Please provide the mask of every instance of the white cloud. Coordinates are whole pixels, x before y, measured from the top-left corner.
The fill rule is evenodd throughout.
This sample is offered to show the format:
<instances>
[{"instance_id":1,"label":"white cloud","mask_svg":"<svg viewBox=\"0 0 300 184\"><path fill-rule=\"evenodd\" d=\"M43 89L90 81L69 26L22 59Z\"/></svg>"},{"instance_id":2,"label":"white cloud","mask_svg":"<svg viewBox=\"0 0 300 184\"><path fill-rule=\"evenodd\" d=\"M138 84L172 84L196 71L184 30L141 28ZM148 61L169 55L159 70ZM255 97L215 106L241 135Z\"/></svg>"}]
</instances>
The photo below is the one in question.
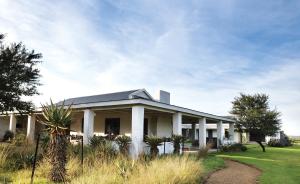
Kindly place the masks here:
<instances>
[{"instance_id":1,"label":"white cloud","mask_svg":"<svg viewBox=\"0 0 300 184\"><path fill-rule=\"evenodd\" d=\"M293 37L298 32L283 27L294 25L296 15L290 13L295 7L278 3L258 7L253 3L244 4L239 1L231 1L226 3L201 1L189 3L185 2L139 1L134 2L116 1L107 2L87 1L57 1L53 2L39 1L17 1L1 0L0 5L0 32L8 33L7 41L23 41L29 47L43 53L44 61L41 65L42 85L39 89L43 96L33 98L37 104L47 101L50 97L55 101L70 97L103 93L107 92L140 88L145 88L152 93L161 88L172 92L172 103L200 110L205 112L226 115L230 109L232 100L240 92L252 93L259 92L270 94L272 107L276 106L282 112L283 128L290 134L300 134L297 116L300 106L299 86L300 82L299 69L299 55L295 52L299 47L299 43L288 39L283 43L267 43L268 39L276 40L277 33ZM274 36L264 40L263 35ZM254 8L258 14L252 14Z\"/></svg>"}]
</instances>

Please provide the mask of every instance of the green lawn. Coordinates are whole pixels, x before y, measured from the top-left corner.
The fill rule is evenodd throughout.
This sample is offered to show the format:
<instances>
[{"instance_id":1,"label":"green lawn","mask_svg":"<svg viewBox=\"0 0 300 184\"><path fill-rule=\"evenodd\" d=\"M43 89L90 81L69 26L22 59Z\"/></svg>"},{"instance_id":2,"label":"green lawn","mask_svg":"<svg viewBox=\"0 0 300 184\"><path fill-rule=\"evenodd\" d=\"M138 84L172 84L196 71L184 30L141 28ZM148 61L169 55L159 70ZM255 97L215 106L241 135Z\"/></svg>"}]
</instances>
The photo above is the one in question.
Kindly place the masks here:
<instances>
[{"instance_id":1,"label":"green lawn","mask_svg":"<svg viewBox=\"0 0 300 184\"><path fill-rule=\"evenodd\" d=\"M296 146L284 148L280 148L268 147L266 148L266 152L262 152L261 148L257 145L247 145L248 149L246 152L230 153L219 153L215 156L223 158L228 158L233 160L237 160L249 164L251 164L262 170L263 172L259 179L261 184L271 184L269 183L276 184L300 184L300 145Z\"/></svg>"}]
</instances>

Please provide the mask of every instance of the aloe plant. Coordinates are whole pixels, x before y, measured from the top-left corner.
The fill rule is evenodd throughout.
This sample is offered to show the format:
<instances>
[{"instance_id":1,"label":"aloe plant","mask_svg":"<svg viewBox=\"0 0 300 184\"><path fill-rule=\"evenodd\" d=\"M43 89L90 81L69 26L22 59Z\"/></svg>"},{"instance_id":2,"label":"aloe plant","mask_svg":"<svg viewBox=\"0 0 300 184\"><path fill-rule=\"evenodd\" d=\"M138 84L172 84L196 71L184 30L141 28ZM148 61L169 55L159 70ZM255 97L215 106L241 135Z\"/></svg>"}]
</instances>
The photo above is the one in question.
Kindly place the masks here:
<instances>
[{"instance_id":1,"label":"aloe plant","mask_svg":"<svg viewBox=\"0 0 300 184\"><path fill-rule=\"evenodd\" d=\"M128 155L129 147L129 146L131 142L131 138L128 136L124 135L120 135L115 138L116 143L120 146L119 147L121 154L126 155Z\"/></svg>"},{"instance_id":2,"label":"aloe plant","mask_svg":"<svg viewBox=\"0 0 300 184\"><path fill-rule=\"evenodd\" d=\"M147 136L145 139L146 144L149 145L150 149L150 153L151 157L156 157L158 154L159 153L158 146L162 145L163 139L159 137L155 136Z\"/></svg>"},{"instance_id":3,"label":"aloe plant","mask_svg":"<svg viewBox=\"0 0 300 184\"><path fill-rule=\"evenodd\" d=\"M171 140L173 144L174 148L174 154L179 154L180 152L180 144L183 140L185 138L181 135L172 135Z\"/></svg>"},{"instance_id":4,"label":"aloe plant","mask_svg":"<svg viewBox=\"0 0 300 184\"><path fill-rule=\"evenodd\" d=\"M51 99L49 104L42 105L42 113L43 117L38 121L43 124L47 126L46 131L49 133L50 137L49 151L48 152L50 156L50 160L52 167L50 173L50 179L54 182L65 182L66 168L65 168L67 161L67 157L66 153L67 147L67 141L66 134L69 126L71 122L71 106L65 107L63 101L62 105L53 104Z\"/></svg>"}]
</instances>

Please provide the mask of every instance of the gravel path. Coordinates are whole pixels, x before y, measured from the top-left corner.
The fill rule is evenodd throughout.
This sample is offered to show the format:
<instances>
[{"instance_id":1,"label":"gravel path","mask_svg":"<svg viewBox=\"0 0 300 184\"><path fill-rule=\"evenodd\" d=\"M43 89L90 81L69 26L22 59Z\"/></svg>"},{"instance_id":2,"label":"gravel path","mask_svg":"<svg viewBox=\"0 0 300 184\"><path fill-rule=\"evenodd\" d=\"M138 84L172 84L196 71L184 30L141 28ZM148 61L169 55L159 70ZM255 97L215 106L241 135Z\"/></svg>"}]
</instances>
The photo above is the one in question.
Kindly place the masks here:
<instances>
[{"instance_id":1,"label":"gravel path","mask_svg":"<svg viewBox=\"0 0 300 184\"><path fill-rule=\"evenodd\" d=\"M261 173L261 171L253 167L233 161L227 160L225 161L226 167L227 168L222 169L211 174L205 183L208 184L254 184L258 183L257 180L258 177Z\"/></svg>"}]
</instances>

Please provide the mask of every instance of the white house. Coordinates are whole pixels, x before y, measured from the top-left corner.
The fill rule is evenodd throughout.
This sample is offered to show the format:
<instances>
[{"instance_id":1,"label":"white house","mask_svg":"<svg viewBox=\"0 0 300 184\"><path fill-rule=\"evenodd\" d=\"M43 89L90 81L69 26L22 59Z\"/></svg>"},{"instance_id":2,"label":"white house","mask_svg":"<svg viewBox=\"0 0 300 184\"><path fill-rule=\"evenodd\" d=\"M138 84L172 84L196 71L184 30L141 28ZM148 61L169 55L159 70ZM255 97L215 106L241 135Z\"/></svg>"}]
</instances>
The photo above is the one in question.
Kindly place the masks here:
<instances>
[{"instance_id":1,"label":"white house","mask_svg":"<svg viewBox=\"0 0 300 184\"><path fill-rule=\"evenodd\" d=\"M226 132L228 131L228 138L237 142L239 138L235 138L234 127L234 120L229 118L202 112L170 104L170 93L163 91L159 91L159 99L154 99L144 88L139 90L125 91L121 92L74 98L65 100L65 105L72 105L73 112L72 117L72 122L70 126L70 135L83 135L84 144L88 144L88 139L94 135L106 135L109 133L116 135L121 134L131 136L132 140L131 149L132 156L136 156L145 150L146 146L143 140L145 135L153 135L161 137L171 137L172 134L182 135L189 126L192 131L192 139L198 140L199 147L205 146L207 141L207 137L213 136L219 140L216 144L222 144ZM10 130L14 132L22 131L26 132L28 140L33 141L38 132L44 127L35 120L40 116L40 110L37 109L34 114L26 116L22 116L16 113L9 112L9 115L1 115L0 120L0 139L6 130ZM172 152L172 146L169 142L165 148L165 152ZM162 146L159 151L162 152Z\"/></svg>"}]
</instances>

